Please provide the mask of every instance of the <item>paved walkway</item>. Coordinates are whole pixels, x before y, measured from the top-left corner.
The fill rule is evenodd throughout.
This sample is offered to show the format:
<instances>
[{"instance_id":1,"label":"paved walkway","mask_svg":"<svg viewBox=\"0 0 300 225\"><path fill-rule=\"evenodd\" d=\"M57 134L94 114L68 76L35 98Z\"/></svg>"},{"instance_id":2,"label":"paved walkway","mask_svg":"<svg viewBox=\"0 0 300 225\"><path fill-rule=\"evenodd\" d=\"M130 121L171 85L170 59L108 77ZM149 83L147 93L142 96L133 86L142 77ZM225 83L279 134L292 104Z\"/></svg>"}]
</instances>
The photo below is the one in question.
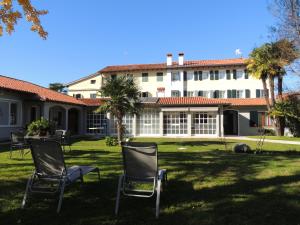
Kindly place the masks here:
<instances>
[{"instance_id":1,"label":"paved walkway","mask_svg":"<svg viewBox=\"0 0 300 225\"><path fill-rule=\"evenodd\" d=\"M286 144L296 145L300 145L300 141L293 141L279 140L265 139L265 142L275 143ZM241 140L254 141L258 141L260 140L256 138L252 138L241 136L237 137L233 137L229 136L231 137L226 137L226 139L234 139Z\"/></svg>"}]
</instances>

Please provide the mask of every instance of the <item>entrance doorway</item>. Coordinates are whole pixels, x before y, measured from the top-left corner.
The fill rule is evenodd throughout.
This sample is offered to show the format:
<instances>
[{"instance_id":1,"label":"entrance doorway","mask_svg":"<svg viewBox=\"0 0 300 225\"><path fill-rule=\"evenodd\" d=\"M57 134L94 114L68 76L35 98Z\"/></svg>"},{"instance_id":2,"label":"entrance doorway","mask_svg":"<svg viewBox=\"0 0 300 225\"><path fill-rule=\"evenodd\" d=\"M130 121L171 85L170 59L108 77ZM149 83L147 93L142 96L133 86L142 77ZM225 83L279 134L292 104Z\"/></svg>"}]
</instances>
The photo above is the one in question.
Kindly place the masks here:
<instances>
[{"instance_id":1,"label":"entrance doorway","mask_svg":"<svg viewBox=\"0 0 300 225\"><path fill-rule=\"evenodd\" d=\"M223 113L223 119L224 135L238 135L238 111L232 110L225 110Z\"/></svg>"},{"instance_id":2,"label":"entrance doorway","mask_svg":"<svg viewBox=\"0 0 300 225\"><path fill-rule=\"evenodd\" d=\"M77 109L73 108L68 111L68 129L72 135L74 134L78 134L79 130L79 111Z\"/></svg>"}]
</instances>

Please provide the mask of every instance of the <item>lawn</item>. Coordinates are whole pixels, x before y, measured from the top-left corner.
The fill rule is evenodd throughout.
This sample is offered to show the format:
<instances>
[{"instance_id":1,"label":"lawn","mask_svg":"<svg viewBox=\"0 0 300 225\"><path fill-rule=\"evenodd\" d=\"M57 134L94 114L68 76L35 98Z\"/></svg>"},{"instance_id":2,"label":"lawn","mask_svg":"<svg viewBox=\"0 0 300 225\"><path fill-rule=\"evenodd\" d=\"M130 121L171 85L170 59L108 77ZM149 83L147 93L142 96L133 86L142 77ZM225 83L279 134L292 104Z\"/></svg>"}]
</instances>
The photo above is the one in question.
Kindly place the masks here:
<instances>
[{"instance_id":1,"label":"lawn","mask_svg":"<svg viewBox=\"0 0 300 225\"><path fill-rule=\"evenodd\" d=\"M279 140L292 141L296 141L300 142L300 137L296 137L280 136L265 136L266 139L275 140ZM258 139L261 137L259 136L249 136L249 138L254 138Z\"/></svg>"},{"instance_id":2,"label":"lawn","mask_svg":"<svg viewBox=\"0 0 300 225\"><path fill-rule=\"evenodd\" d=\"M237 154L225 149L223 143L216 139L163 139L137 139L137 141L156 141L159 145L159 164L168 170L169 183L162 195L161 202L161 212L159 220L155 220L155 200L139 198L122 198L119 217L114 216L115 197L118 177L122 170L120 151L118 147L106 147L103 140L94 141L90 140L84 140L75 142L72 147L72 151L65 154L66 160L69 165L76 164L82 165L87 164L98 166L101 170L101 183L98 183L96 175L87 175L85 185L76 184L67 188L60 215L55 214L57 201L52 198L47 199L43 196L36 196L25 210L21 210L20 206L27 180L33 169L30 154L22 160L16 152L12 160L8 159L7 146L1 148L0 159L0 224L65 225L128 224L132 225L145 224L170 224L175 225L196 224L231 224L236 225L251 224L259 225L272 224L279 225L300 224L300 146L265 143L263 154ZM227 140L229 150L238 140ZM256 142L247 142L254 148Z\"/></svg>"}]
</instances>

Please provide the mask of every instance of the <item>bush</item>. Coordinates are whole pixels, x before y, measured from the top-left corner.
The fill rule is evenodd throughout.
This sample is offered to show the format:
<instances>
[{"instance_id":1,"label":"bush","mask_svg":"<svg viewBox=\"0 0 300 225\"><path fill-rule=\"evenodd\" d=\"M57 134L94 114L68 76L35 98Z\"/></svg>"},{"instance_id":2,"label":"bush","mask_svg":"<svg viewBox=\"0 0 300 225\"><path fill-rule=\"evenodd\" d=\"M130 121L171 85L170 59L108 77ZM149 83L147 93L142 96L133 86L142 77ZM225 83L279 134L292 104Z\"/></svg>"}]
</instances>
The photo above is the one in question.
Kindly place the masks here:
<instances>
[{"instance_id":1,"label":"bush","mask_svg":"<svg viewBox=\"0 0 300 225\"><path fill-rule=\"evenodd\" d=\"M276 133L274 129L265 129L264 132L265 135L268 136L276 136Z\"/></svg>"},{"instance_id":2,"label":"bush","mask_svg":"<svg viewBox=\"0 0 300 225\"><path fill-rule=\"evenodd\" d=\"M106 146L117 146L118 145L118 141L117 137L115 137L107 136L105 139Z\"/></svg>"},{"instance_id":3,"label":"bush","mask_svg":"<svg viewBox=\"0 0 300 225\"><path fill-rule=\"evenodd\" d=\"M34 135L45 136L50 129L50 125L49 121L43 118L40 119L35 121L34 121L29 125L27 129L28 135L32 136Z\"/></svg>"},{"instance_id":4,"label":"bush","mask_svg":"<svg viewBox=\"0 0 300 225\"><path fill-rule=\"evenodd\" d=\"M252 152L250 146L247 146L249 145L242 143L240 143L233 146L233 152L238 153L250 153Z\"/></svg>"}]
</instances>

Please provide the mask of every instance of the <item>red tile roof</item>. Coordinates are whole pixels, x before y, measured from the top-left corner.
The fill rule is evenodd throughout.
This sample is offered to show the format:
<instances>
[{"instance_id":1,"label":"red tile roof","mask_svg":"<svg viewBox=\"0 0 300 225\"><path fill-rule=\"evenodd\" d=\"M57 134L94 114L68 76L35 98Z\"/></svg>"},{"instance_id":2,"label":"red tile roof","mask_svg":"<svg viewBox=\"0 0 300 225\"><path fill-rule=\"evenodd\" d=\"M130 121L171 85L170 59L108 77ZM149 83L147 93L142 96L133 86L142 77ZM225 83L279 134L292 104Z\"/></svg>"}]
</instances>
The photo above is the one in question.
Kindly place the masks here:
<instances>
[{"instance_id":1,"label":"red tile roof","mask_svg":"<svg viewBox=\"0 0 300 225\"><path fill-rule=\"evenodd\" d=\"M184 65L179 67L178 62L173 62L173 66L167 66L166 63L150 64L142 64L122 65L108 66L98 72L101 73L107 73L118 72L135 71L156 70L162 70L170 68L184 68L186 67L191 68L204 67L225 66L244 66L245 64L245 59L241 58L234 58L236 59L232 59L210 60L200 60L184 61Z\"/></svg>"},{"instance_id":2,"label":"red tile roof","mask_svg":"<svg viewBox=\"0 0 300 225\"><path fill-rule=\"evenodd\" d=\"M37 95L41 100L46 101L52 101L66 103L80 105L85 105L83 102L77 99L67 95L57 92L41 86L28 82L12 78L0 75L0 88L16 91L28 93Z\"/></svg>"},{"instance_id":3,"label":"red tile roof","mask_svg":"<svg viewBox=\"0 0 300 225\"><path fill-rule=\"evenodd\" d=\"M88 106L99 106L104 103L105 99L103 98L95 98L93 99L89 98L85 98L80 100Z\"/></svg>"},{"instance_id":4,"label":"red tile roof","mask_svg":"<svg viewBox=\"0 0 300 225\"><path fill-rule=\"evenodd\" d=\"M223 100L233 106L266 106L266 102L264 98L247 98L243 99L241 98L238 98L234 99L225 99Z\"/></svg>"},{"instance_id":5,"label":"red tile roof","mask_svg":"<svg viewBox=\"0 0 300 225\"><path fill-rule=\"evenodd\" d=\"M216 99L201 97L163 97L158 99L158 104L163 105L224 105L228 104L228 105L230 104L223 100L225 99Z\"/></svg>"}]
</instances>

